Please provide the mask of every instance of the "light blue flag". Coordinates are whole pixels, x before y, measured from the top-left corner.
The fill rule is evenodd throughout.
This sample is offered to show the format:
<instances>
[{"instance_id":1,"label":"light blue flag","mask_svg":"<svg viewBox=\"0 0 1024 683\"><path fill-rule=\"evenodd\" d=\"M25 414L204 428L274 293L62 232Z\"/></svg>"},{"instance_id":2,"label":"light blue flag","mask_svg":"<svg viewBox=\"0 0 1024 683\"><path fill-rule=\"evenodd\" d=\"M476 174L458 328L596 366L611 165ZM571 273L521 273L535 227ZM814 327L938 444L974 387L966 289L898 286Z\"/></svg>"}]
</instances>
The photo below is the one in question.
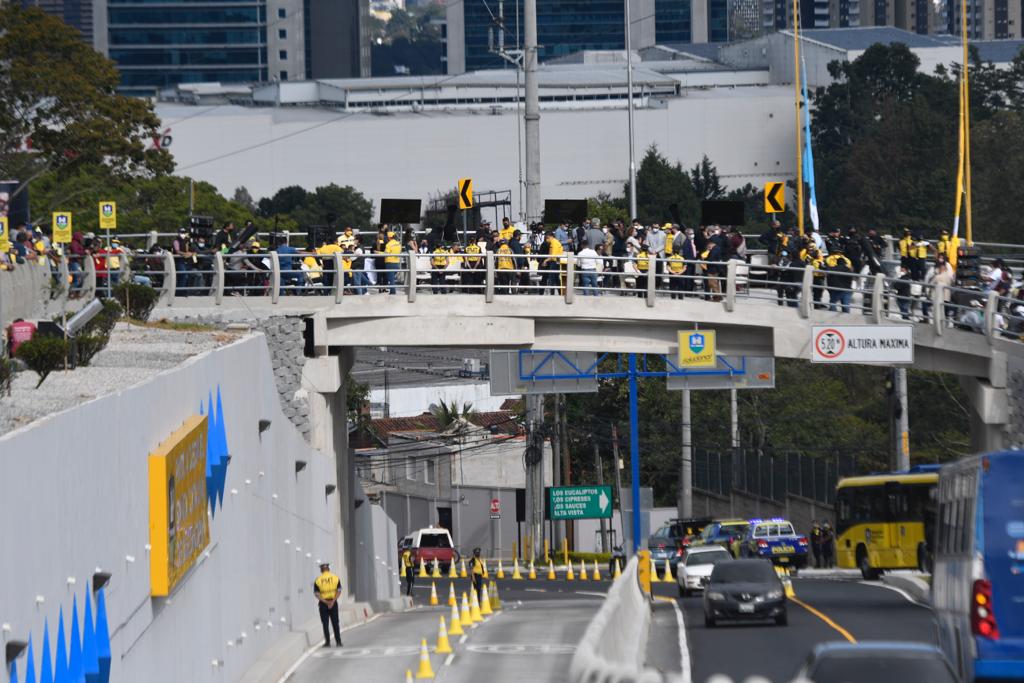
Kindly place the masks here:
<instances>
[{"instance_id":1,"label":"light blue flag","mask_svg":"<svg viewBox=\"0 0 1024 683\"><path fill-rule=\"evenodd\" d=\"M36 678L34 659L34 651L33 640L30 634L27 654L27 658L25 670L25 683L37 683Z\"/></svg>"},{"instance_id":2,"label":"light blue flag","mask_svg":"<svg viewBox=\"0 0 1024 683\"><path fill-rule=\"evenodd\" d=\"M61 605L59 613L59 621L56 639L54 665L54 683L69 683L68 659L66 639L63 612L63 608Z\"/></svg>"},{"instance_id":3,"label":"light blue flag","mask_svg":"<svg viewBox=\"0 0 1024 683\"><path fill-rule=\"evenodd\" d=\"M18 673L17 666L17 659L11 662L10 673L10 678L9 676L10 683L19 683Z\"/></svg>"},{"instance_id":4,"label":"light blue flag","mask_svg":"<svg viewBox=\"0 0 1024 683\"><path fill-rule=\"evenodd\" d=\"M99 683L109 683L111 663L111 653L107 613L106 613L104 589L100 589L97 593L96 604L96 647L100 670L98 679Z\"/></svg>"},{"instance_id":5,"label":"light blue flag","mask_svg":"<svg viewBox=\"0 0 1024 683\"><path fill-rule=\"evenodd\" d=\"M71 617L71 622L69 648L69 680L73 683L83 683L84 679L82 669L82 650L80 630L78 620L77 595L74 595Z\"/></svg>"},{"instance_id":6,"label":"light blue flag","mask_svg":"<svg viewBox=\"0 0 1024 683\"><path fill-rule=\"evenodd\" d=\"M44 631L41 655L41 659L39 683L54 683L53 671L50 653L50 640L48 628L48 621L44 621Z\"/></svg>"},{"instance_id":7,"label":"light blue flag","mask_svg":"<svg viewBox=\"0 0 1024 683\"><path fill-rule=\"evenodd\" d=\"M83 614L82 664L84 680L88 683L98 683L99 665L95 639L95 625L93 619L91 592L87 586L85 593L85 600Z\"/></svg>"},{"instance_id":8,"label":"light blue flag","mask_svg":"<svg viewBox=\"0 0 1024 683\"><path fill-rule=\"evenodd\" d=\"M812 224L815 231L819 231L819 217L816 197L813 156L811 142L809 107L810 105L807 93L806 63L802 59L802 91L804 126L803 176L809 190L809 207Z\"/></svg>"}]
</instances>

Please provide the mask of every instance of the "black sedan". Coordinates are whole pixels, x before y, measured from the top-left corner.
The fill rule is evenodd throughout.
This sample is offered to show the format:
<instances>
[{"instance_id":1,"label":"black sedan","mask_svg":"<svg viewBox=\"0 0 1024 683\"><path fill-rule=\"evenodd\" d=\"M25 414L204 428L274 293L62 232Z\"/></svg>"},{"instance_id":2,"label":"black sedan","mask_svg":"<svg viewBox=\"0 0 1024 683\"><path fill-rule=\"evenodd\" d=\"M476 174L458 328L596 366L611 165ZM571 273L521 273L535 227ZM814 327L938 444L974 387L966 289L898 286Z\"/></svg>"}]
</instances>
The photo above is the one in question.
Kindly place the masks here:
<instances>
[{"instance_id":1,"label":"black sedan","mask_svg":"<svg viewBox=\"0 0 1024 683\"><path fill-rule=\"evenodd\" d=\"M787 604L784 588L770 561L763 559L744 559L717 565L714 569L704 592L703 604L706 627L710 628L724 620L750 620L771 619L778 625L788 624Z\"/></svg>"},{"instance_id":2,"label":"black sedan","mask_svg":"<svg viewBox=\"0 0 1024 683\"><path fill-rule=\"evenodd\" d=\"M933 645L918 643L892 642L862 642L854 644L843 642L830 642L816 646L798 675L797 680L819 683L878 683L918 681L932 683L956 683L957 679L941 651Z\"/></svg>"}]
</instances>

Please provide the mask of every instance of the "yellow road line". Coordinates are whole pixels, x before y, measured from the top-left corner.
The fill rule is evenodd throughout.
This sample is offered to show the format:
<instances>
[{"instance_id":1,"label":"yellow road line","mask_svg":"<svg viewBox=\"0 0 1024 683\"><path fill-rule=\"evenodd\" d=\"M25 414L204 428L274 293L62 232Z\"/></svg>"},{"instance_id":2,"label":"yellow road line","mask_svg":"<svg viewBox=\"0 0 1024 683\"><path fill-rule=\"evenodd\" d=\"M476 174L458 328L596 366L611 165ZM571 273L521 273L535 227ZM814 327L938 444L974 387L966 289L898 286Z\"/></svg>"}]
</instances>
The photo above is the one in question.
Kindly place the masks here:
<instances>
[{"instance_id":1,"label":"yellow road line","mask_svg":"<svg viewBox=\"0 0 1024 683\"><path fill-rule=\"evenodd\" d=\"M838 632L848 641L855 644L857 641L851 633L820 611L812 606L793 596L788 599L799 605L824 622L829 626Z\"/></svg>"},{"instance_id":2,"label":"yellow road line","mask_svg":"<svg viewBox=\"0 0 1024 683\"><path fill-rule=\"evenodd\" d=\"M655 595L654 595L652 599L670 603L672 603L676 601L672 598L663 596Z\"/></svg>"}]
</instances>

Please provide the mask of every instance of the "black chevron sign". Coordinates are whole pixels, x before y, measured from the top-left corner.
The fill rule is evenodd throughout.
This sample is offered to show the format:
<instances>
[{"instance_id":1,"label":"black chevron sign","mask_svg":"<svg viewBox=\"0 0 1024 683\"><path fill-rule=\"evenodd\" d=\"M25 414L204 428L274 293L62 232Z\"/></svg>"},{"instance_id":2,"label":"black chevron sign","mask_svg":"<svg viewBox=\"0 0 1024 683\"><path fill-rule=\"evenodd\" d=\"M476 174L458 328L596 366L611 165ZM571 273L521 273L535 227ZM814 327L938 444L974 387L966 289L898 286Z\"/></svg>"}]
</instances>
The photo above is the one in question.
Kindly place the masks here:
<instances>
[{"instance_id":1,"label":"black chevron sign","mask_svg":"<svg viewBox=\"0 0 1024 683\"><path fill-rule=\"evenodd\" d=\"M459 209L462 210L473 208L473 195L472 184L473 182L471 178L460 178L457 185L458 193Z\"/></svg>"},{"instance_id":2,"label":"black chevron sign","mask_svg":"<svg viewBox=\"0 0 1024 683\"><path fill-rule=\"evenodd\" d=\"M779 213L785 211L785 200L783 190L784 182L767 182L764 187L764 209L766 213Z\"/></svg>"}]
</instances>

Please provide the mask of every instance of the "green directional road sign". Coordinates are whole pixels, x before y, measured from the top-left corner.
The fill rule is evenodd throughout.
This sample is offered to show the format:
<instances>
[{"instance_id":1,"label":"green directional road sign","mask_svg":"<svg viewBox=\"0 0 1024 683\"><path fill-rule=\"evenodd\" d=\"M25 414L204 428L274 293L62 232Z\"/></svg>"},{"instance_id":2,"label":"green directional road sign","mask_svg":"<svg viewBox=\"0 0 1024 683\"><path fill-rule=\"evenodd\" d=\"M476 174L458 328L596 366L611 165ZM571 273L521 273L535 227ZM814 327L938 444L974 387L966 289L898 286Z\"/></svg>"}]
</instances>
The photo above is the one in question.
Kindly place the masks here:
<instances>
[{"instance_id":1,"label":"green directional road sign","mask_svg":"<svg viewBox=\"0 0 1024 683\"><path fill-rule=\"evenodd\" d=\"M611 486L569 486L567 487L548 487L548 518L554 520L612 518L612 491Z\"/></svg>"}]
</instances>

